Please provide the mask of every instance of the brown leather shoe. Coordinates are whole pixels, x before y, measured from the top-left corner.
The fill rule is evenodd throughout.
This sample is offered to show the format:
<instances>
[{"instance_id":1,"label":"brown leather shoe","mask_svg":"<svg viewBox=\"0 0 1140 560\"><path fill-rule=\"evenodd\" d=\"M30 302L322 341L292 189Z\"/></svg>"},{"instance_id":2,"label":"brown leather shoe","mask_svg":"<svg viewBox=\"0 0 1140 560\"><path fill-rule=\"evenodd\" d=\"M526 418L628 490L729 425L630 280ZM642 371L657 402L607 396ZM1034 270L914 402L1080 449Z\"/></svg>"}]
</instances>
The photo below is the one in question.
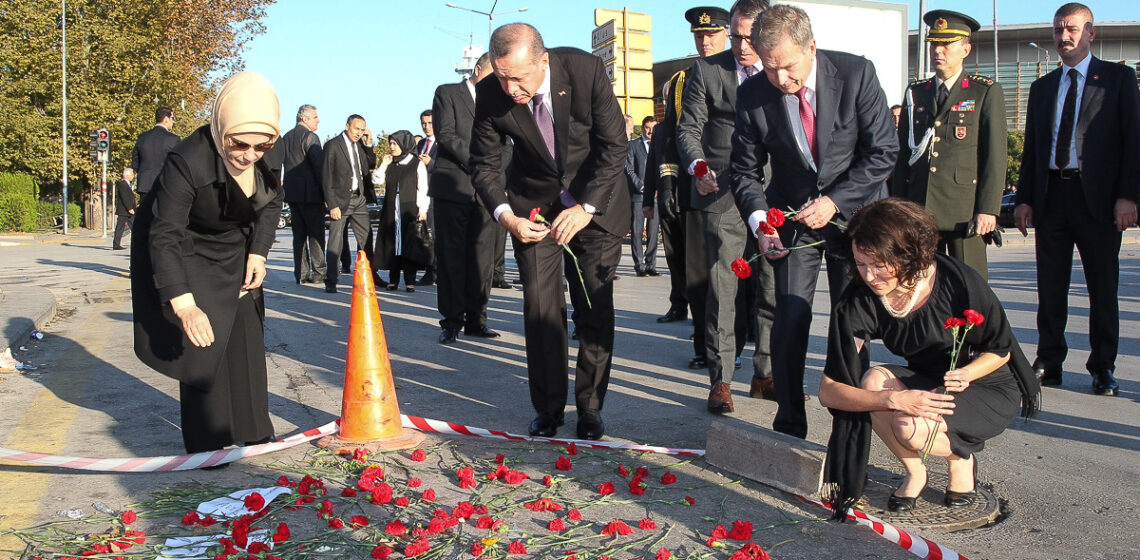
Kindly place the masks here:
<instances>
[{"instance_id":1,"label":"brown leather shoe","mask_svg":"<svg viewBox=\"0 0 1140 560\"><path fill-rule=\"evenodd\" d=\"M774 378L758 378L754 377L752 380L749 395L752 398L761 398L767 400L776 400L774 385Z\"/></svg>"},{"instance_id":2,"label":"brown leather shoe","mask_svg":"<svg viewBox=\"0 0 1140 560\"><path fill-rule=\"evenodd\" d=\"M717 383L712 388L708 397L707 408L710 413L721 414L729 413L734 411L734 407L731 395L731 389L729 384L725 383Z\"/></svg>"}]
</instances>

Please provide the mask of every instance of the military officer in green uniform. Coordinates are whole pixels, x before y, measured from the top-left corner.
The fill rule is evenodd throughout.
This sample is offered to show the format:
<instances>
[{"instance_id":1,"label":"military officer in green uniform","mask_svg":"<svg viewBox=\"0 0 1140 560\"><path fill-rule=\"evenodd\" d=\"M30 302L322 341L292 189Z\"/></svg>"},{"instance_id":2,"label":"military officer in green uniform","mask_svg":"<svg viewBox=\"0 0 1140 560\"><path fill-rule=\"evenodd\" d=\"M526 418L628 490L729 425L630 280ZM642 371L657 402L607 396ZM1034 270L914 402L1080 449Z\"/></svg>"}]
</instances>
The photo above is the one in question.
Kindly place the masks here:
<instances>
[{"instance_id":1,"label":"military officer in green uniform","mask_svg":"<svg viewBox=\"0 0 1140 560\"><path fill-rule=\"evenodd\" d=\"M992 78L964 73L964 61L971 51L971 33L980 29L978 22L966 15L948 10L933 10L924 15L924 22L931 27L926 39L931 45L931 62L936 74L933 78L916 82L908 87L898 129L901 151L891 182L891 194L924 205L936 215L941 236L940 248L973 268L988 280L986 246L982 237L996 230L1007 165L1007 128L1002 88Z\"/></svg>"}]
</instances>

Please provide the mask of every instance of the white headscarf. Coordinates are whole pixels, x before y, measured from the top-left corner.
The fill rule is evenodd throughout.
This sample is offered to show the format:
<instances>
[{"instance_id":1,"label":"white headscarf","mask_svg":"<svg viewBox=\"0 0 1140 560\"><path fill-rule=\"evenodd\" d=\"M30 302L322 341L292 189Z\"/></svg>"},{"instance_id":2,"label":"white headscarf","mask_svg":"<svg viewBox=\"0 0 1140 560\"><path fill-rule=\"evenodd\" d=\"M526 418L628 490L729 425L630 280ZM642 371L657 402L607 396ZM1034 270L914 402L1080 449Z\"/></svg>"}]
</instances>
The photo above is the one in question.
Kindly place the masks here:
<instances>
[{"instance_id":1,"label":"white headscarf","mask_svg":"<svg viewBox=\"0 0 1140 560\"><path fill-rule=\"evenodd\" d=\"M265 77L255 72L241 72L230 77L222 85L213 103L210 125L210 130L216 149L221 156L229 173L248 196L256 189L255 171L253 166L243 171L232 167L225 154L226 146L224 140L228 135L254 132L269 135L268 141L273 141L279 136L280 106L273 87Z\"/></svg>"}]
</instances>

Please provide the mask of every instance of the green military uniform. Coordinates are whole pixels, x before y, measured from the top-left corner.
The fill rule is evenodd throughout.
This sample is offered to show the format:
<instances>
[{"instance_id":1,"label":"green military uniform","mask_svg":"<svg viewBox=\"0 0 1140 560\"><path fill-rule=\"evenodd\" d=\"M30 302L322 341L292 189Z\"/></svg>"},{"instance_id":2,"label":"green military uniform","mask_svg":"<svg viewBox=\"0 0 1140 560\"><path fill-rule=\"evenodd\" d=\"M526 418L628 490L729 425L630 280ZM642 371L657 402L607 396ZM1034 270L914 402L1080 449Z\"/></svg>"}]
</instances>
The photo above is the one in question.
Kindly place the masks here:
<instances>
[{"instance_id":1,"label":"green military uniform","mask_svg":"<svg viewBox=\"0 0 1140 560\"><path fill-rule=\"evenodd\" d=\"M946 86L934 78L916 82L908 87L898 129L901 150L891 182L891 194L924 205L935 214L941 235L940 248L977 270L983 277L988 278L986 248L981 236L966 237L969 224L977 214L998 215L1005 183L1007 162L1007 130L1004 101L1001 85L988 78L963 72L954 79L940 111L937 106L937 88Z\"/></svg>"}]
</instances>

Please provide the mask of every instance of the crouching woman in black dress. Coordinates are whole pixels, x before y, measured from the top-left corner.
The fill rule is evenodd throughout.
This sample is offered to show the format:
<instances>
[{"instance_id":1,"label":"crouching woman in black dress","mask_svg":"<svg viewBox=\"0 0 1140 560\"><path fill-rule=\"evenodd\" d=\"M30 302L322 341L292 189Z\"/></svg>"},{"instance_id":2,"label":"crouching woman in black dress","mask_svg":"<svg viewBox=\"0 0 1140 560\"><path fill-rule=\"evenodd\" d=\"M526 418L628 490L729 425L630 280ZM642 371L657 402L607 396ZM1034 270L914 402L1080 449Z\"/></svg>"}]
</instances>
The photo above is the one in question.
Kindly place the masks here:
<instances>
[{"instance_id":1,"label":"crouching woman in black dress","mask_svg":"<svg viewBox=\"0 0 1140 560\"><path fill-rule=\"evenodd\" d=\"M888 501L887 510L900 512L912 509L927 483L927 470L922 457L931 433L935 435L928 455L947 459L949 478L943 502L948 508L972 505L976 495L977 452L1011 423L1020 408L1024 417L1032 417L1039 406L1040 387L1014 336L1000 302L984 280L969 267L937 252L938 232L933 214L914 203L892 198L870 204L852 217L846 233L852 245L855 282L842 295L831 320L827 362L819 393L820 400L833 414L833 429L829 443L825 482L838 516L862 496L872 429L906 468L905 480ZM878 339L907 365L877 365L864 372L858 357L863 342ZM978 324L965 330L965 341L954 368L949 361L955 338L946 321L970 316Z\"/></svg>"},{"instance_id":2,"label":"crouching woman in black dress","mask_svg":"<svg viewBox=\"0 0 1140 560\"><path fill-rule=\"evenodd\" d=\"M238 442L259 443L273 438L273 428L269 414L263 326L264 300L261 287L284 196L273 171L260 159L278 137L280 117L279 103L271 84L259 74L242 72L225 81L214 102L210 122L179 143L167 157L157 183L140 204L132 245L131 267L136 355L147 365L180 382L181 426L187 453L216 450Z\"/></svg>"}]
</instances>

